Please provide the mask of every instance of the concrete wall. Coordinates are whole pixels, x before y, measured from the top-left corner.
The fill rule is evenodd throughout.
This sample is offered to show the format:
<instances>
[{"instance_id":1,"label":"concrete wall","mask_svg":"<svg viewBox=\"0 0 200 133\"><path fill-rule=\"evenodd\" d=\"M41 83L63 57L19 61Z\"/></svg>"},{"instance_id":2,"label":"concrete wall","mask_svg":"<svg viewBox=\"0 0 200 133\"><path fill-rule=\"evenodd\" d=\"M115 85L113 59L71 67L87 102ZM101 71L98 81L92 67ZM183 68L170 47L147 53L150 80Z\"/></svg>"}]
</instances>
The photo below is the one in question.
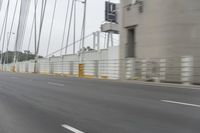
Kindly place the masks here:
<instances>
[{"instance_id":1,"label":"concrete wall","mask_svg":"<svg viewBox=\"0 0 200 133\"><path fill-rule=\"evenodd\" d=\"M58 74L74 76L78 76L79 74L79 64L83 64L84 66L84 77L93 78L101 78L118 79L119 77L119 46L115 46L108 49L102 49L104 50L86 52L82 55L75 55L77 54L71 55L59 56L55 57L45 58L39 59L35 66L35 60L14 63L12 64L8 64L4 65L3 70L6 71L12 71L12 68L15 67L15 71L17 72L28 73L33 73L35 68L36 68L36 72L43 74Z\"/></svg>"},{"instance_id":2,"label":"concrete wall","mask_svg":"<svg viewBox=\"0 0 200 133\"><path fill-rule=\"evenodd\" d=\"M125 57L126 48L127 40L127 27L136 26L137 24L136 31L136 58L145 58L149 57L153 58L170 57L193 56L200 56L200 22L200 0L142 0L144 4L144 8L142 14L138 10L138 4L134 4L130 5L132 1L130 0L121 0L121 9L122 13L121 22L121 58Z\"/></svg>"},{"instance_id":3,"label":"concrete wall","mask_svg":"<svg viewBox=\"0 0 200 133\"><path fill-rule=\"evenodd\" d=\"M50 63L48 58L42 58L44 59L39 59L38 64L39 62L39 72L44 74L48 74L50 71L49 67L50 69Z\"/></svg>"},{"instance_id":4,"label":"concrete wall","mask_svg":"<svg viewBox=\"0 0 200 133\"><path fill-rule=\"evenodd\" d=\"M128 51L135 51L135 58L140 59L158 59L162 58L166 59L165 66L166 64L165 80L171 82L182 82L181 73L182 72L181 65L181 58L184 56L190 56L194 57L194 67L198 67L199 65L197 57L200 57L200 5L200 0L138 0L143 2L143 13L138 10L140 5L137 3L133 4L131 0L121 0L121 18L120 51L120 59L126 59ZM128 40L128 29L133 27L135 28L135 47L130 47ZM124 65L121 65L120 76L124 78L125 69ZM194 78L195 81L198 81L199 76L197 74ZM197 69L193 70L197 72Z\"/></svg>"},{"instance_id":5,"label":"concrete wall","mask_svg":"<svg viewBox=\"0 0 200 133\"><path fill-rule=\"evenodd\" d=\"M35 67L35 62L36 61L32 60L28 62L28 73L34 73ZM38 64L36 67L36 71L39 72L38 70L39 70L38 66L39 68Z\"/></svg>"},{"instance_id":6,"label":"concrete wall","mask_svg":"<svg viewBox=\"0 0 200 133\"><path fill-rule=\"evenodd\" d=\"M78 65L79 57L76 55L66 55L62 57L63 59L63 73L66 75L78 75Z\"/></svg>"},{"instance_id":7,"label":"concrete wall","mask_svg":"<svg viewBox=\"0 0 200 133\"><path fill-rule=\"evenodd\" d=\"M179 58L170 58L148 59L149 58L143 59L127 58L123 60L117 59L114 55L115 52L118 51L118 48L113 49L102 52L109 57L109 60L92 60L98 57L91 57L91 60L77 61L73 59L78 59L78 55L71 55L60 57L53 57L49 59L40 59L37 64L37 73L54 74L59 74L73 76L79 76L79 64L84 64L84 73L83 77L90 78L117 79L121 78L119 71L122 61L125 68L125 79L130 79L146 81L174 82L177 83L185 83L190 84L188 83L200 84L200 76L199 72L200 68L200 65L195 63L199 62L199 57L186 56ZM34 73L34 64L35 64L34 60L30 60L32 61L13 63L15 64L7 64L3 66L3 71L12 71L14 65L16 72L21 72ZM91 53L87 53L88 57ZM91 54L94 55L94 53Z\"/></svg>"}]
</instances>

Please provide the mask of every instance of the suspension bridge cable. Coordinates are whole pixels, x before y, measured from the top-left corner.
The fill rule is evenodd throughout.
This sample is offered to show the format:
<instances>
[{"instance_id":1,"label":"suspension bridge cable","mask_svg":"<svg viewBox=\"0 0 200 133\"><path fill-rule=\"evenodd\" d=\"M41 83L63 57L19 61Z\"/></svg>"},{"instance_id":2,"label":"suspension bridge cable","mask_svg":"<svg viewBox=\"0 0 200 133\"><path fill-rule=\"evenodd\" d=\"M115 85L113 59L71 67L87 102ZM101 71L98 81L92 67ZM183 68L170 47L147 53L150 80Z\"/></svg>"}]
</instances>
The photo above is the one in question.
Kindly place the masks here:
<instances>
[{"instance_id":1,"label":"suspension bridge cable","mask_svg":"<svg viewBox=\"0 0 200 133\"><path fill-rule=\"evenodd\" d=\"M27 31L25 31L27 27L27 21L29 20L27 20L30 13L30 0L28 4L26 11L27 9L27 13L25 19L25 23L23 31L23 38L22 38L21 42L20 51L22 48L24 43L25 33Z\"/></svg>"},{"instance_id":2,"label":"suspension bridge cable","mask_svg":"<svg viewBox=\"0 0 200 133\"><path fill-rule=\"evenodd\" d=\"M31 42L33 33L34 26L35 18L35 14L33 17L31 29L28 43L27 51L31 50L30 49ZM27 54L26 60L29 60L29 51ZM38 0L36 2L36 7L38 4Z\"/></svg>"},{"instance_id":3,"label":"suspension bridge cable","mask_svg":"<svg viewBox=\"0 0 200 133\"><path fill-rule=\"evenodd\" d=\"M70 33L72 20L73 13L75 0L72 1L71 10L70 16L69 25L67 37L66 44L65 54L67 54L67 53L69 42Z\"/></svg>"},{"instance_id":4,"label":"suspension bridge cable","mask_svg":"<svg viewBox=\"0 0 200 133\"><path fill-rule=\"evenodd\" d=\"M19 46L17 46L19 38L20 32L20 20L22 12L22 6L23 8L22 4L22 0L20 6L20 11L18 20L19 20L18 24L16 37L14 49L15 54L14 55L13 60L16 64L17 60L17 47Z\"/></svg>"},{"instance_id":5,"label":"suspension bridge cable","mask_svg":"<svg viewBox=\"0 0 200 133\"><path fill-rule=\"evenodd\" d=\"M22 12L20 12L24 14L20 16L22 17L21 18L20 21L21 19L20 23L21 21L20 26L21 24L20 28L20 32L19 32L20 34L19 39L17 43L17 51L21 51L23 44L25 33L25 31L27 23L27 19L29 14L30 6L30 0L24 0L23 2L22 0L22 5L23 3L21 10L22 8ZM19 54L21 53L17 52L16 59L19 60Z\"/></svg>"},{"instance_id":6,"label":"suspension bridge cable","mask_svg":"<svg viewBox=\"0 0 200 133\"><path fill-rule=\"evenodd\" d=\"M14 24L14 20L15 20L16 13L18 2L20 0L17 0L15 4L14 10L14 14L12 20L12 22L10 30L8 39L7 43L7 47L6 58L7 64L8 62L8 49L10 42L12 32Z\"/></svg>"},{"instance_id":7,"label":"suspension bridge cable","mask_svg":"<svg viewBox=\"0 0 200 133\"><path fill-rule=\"evenodd\" d=\"M61 47L60 55L62 55L62 53L63 49L62 49L64 44L64 40L66 31L67 23L69 10L70 2L70 0L68 0L67 7L67 9L65 17L64 27L63 34L62 38Z\"/></svg>"},{"instance_id":8,"label":"suspension bridge cable","mask_svg":"<svg viewBox=\"0 0 200 133\"><path fill-rule=\"evenodd\" d=\"M19 44L20 44L18 50L21 51L24 43L25 34L26 30L25 32L27 25L27 20L29 15L30 9L30 0L26 2L28 2L28 4L25 9L25 11L27 11L24 18L24 24L22 28L22 34ZM17 55L17 60L19 56L19 52Z\"/></svg>"},{"instance_id":9,"label":"suspension bridge cable","mask_svg":"<svg viewBox=\"0 0 200 133\"><path fill-rule=\"evenodd\" d=\"M27 24L27 20L29 15L30 7L30 0L27 0L28 4L26 5L25 12L26 12L24 16L25 16L24 19L24 24L22 28L22 35L19 45L20 43L19 47L19 50L21 50L24 42L24 38Z\"/></svg>"},{"instance_id":10,"label":"suspension bridge cable","mask_svg":"<svg viewBox=\"0 0 200 133\"><path fill-rule=\"evenodd\" d=\"M0 0L0 12L2 7L3 1L4 0Z\"/></svg>"},{"instance_id":11,"label":"suspension bridge cable","mask_svg":"<svg viewBox=\"0 0 200 133\"><path fill-rule=\"evenodd\" d=\"M1 59L1 63L3 63L3 53L5 43L5 39L7 27L7 23L9 10L10 4L10 0L8 0L6 11L5 17L6 17L4 28L3 38L2 47L2 52ZM4 60L5 61L5 58ZM5 63L5 62L4 62L4 63Z\"/></svg>"},{"instance_id":12,"label":"suspension bridge cable","mask_svg":"<svg viewBox=\"0 0 200 133\"><path fill-rule=\"evenodd\" d=\"M49 51L50 44L51 40L52 33L54 22L55 15L57 3L57 0L55 0L54 6L52 19L51 23L50 34L49 36L47 50L46 55L48 55Z\"/></svg>"},{"instance_id":13,"label":"suspension bridge cable","mask_svg":"<svg viewBox=\"0 0 200 133\"><path fill-rule=\"evenodd\" d=\"M43 11L44 7L44 0L42 0L40 14L40 21L39 19L40 22L39 27L38 40L37 39L37 4L36 0L35 1L35 14L34 12L35 20L35 60L37 57L39 48L38 50L38 48L40 41L40 37L42 28L40 27L42 27L42 23L43 19L42 20L43 13L44 9Z\"/></svg>"},{"instance_id":14,"label":"suspension bridge cable","mask_svg":"<svg viewBox=\"0 0 200 133\"><path fill-rule=\"evenodd\" d=\"M67 48L65 47L62 48L57 50L51 53L47 56L45 57L49 57ZM92 34L94 33L90 34L84 37L84 39L86 39L94 35ZM83 38L80 39L75 42L75 44L76 44L81 41L82 41ZM74 43L74 42L68 45L69 47L73 45Z\"/></svg>"},{"instance_id":15,"label":"suspension bridge cable","mask_svg":"<svg viewBox=\"0 0 200 133\"><path fill-rule=\"evenodd\" d=\"M2 40L4 28L6 19L6 15L5 14L4 18L1 30L0 37L0 42Z\"/></svg>"},{"instance_id":16,"label":"suspension bridge cable","mask_svg":"<svg viewBox=\"0 0 200 133\"><path fill-rule=\"evenodd\" d=\"M21 0L20 9L19 17L18 22L19 20L18 24L17 33L15 44L14 51L15 51L14 62L17 62L18 58L18 53L19 55L18 51L20 48L21 42L23 37L24 25L25 25L24 22L25 22L24 19L25 21L24 16L26 19L27 14L26 9L27 6L26 5L27 0ZM29 1L28 1L29 3L31 2Z\"/></svg>"},{"instance_id":17,"label":"suspension bridge cable","mask_svg":"<svg viewBox=\"0 0 200 133\"><path fill-rule=\"evenodd\" d=\"M39 30L38 43L37 47L36 56L37 56L38 56L40 44L41 38L41 34L43 26L44 19L45 11L46 13L46 8L47 0L44 0L44 4L43 2L44 5L41 5L44 7L42 9L43 11L41 15L40 27ZM37 57L36 57L36 58L37 58Z\"/></svg>"}]
</instances>

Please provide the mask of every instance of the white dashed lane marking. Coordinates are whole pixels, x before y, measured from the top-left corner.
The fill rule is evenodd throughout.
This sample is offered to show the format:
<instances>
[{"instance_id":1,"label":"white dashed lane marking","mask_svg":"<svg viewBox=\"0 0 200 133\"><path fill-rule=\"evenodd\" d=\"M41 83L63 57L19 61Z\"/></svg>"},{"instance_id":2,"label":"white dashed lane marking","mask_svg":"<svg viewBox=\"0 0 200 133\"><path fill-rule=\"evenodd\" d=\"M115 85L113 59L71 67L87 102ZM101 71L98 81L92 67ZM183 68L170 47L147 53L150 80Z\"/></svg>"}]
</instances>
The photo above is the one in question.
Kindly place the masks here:
<instances>
[{"instance_id":1,"label":"white dashed lane marking","mask_svg":"<svg viewBox=\"0 0 200 133\"><path fill-rule=\"evenodd\" d=\"M66 85L63 84L51 82L48 82L49 85L59 86L62 87Z\"/></svg>"},{"instance_id":2,"label":"white dashed lane marking","mask_svg":"<svg viewBox=\"0 0 200 133\"><path fill-rule=\"evenodd\" d=\"M193 107L200 108L200 105L189 103L180 102L167 100L160 100L163 102L167 103L176 104L180 105Z\"/></svg>"},{"instance_id":3,"label":"white dashed lane marking","mask_svg":"<svg viewBox=\"0 0 200 133\"><path fill-rule=\"evenodd\" d=\"M85 133L75 128L65 124L63 124L62 127L66 129L75 133Z\"/></svg>"}]
</instances>

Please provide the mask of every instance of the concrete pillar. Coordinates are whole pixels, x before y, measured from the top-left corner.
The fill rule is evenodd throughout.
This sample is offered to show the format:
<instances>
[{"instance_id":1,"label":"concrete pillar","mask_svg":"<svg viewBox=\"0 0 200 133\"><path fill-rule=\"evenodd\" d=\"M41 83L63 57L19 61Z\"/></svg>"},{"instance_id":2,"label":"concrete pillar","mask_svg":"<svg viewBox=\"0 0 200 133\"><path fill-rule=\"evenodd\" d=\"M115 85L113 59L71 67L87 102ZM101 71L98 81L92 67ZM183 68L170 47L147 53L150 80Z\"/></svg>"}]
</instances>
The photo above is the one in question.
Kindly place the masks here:
<instances>
[{"instance_id":1,"label":"concrete pillar","mask_svg":"<svg viewBox=\"0 0 200 133\"><path fill-rule=\"evenodd\" d=\"M74 75L74 62L72 61L68 62L70 63L69 67L70 67L69 71L70 70L69 74L72 75Z\"/></svg>"},{"instance_id":2,"label":"concrete pillar","mask_svg":"<svg viewBox=\"0 0 200 133\"><path fill-rule=\"evenodd\" d=\"M99 62L100 61L96 60L94 62L94 71L95 69L94 74L95 78L99 78Z\"/></svg>"},{"instance_id":3,"label":"concrete pillar","mask_svg":"<svg viewBox=\"0 0 200 133\"><path fill-rule=\"evenodd\" d=\"M183 58L182 56L181 63L181 68L182 66L181 71L181 79L182 83L186 84L190 84L192 82L193 70L193 57L189 56L184 56Z\"/></svg>"},{"instance_id":4,"label":"concrete pillar","mask_svg":"<svg viewBox=\"0 0 200 133\"><path fill-rule=\"evenodd\" d=\"M159 79L160 81L164 81L166 78L165 79L166 71L166 59L160 59L160 70Z\"/></svg>"},{"instance_id":5,"label":"concrete pillar","mask_svg":"<svg viewBox=\"0 0 200 133\"><path fill-rule=\"evenodd\" d=\"M100 48L100 31L96 31L98 32L94 32L93 35L93 49L98 50L99 52Z\"/></svg>"},{"instance_id":6,"label":"concrete pillar","mask_svg":"<svg viewBox=\"0 0 200 133\"><path fill-rule=\"evenodd\" d=\"M142 80L146 80L147 78L147 60L142 60L142 68L140 69L142 69L141 73L142 77Z\"/></svg>"},{"instance_id":7,"label":"concrete pillar","mask_svg":"<svg viewBox=\"0 0 200 133\"><path fill-rule=\"evenodd\" d=\"M126 75L126 79L134 79L135 77L135 61L132 57L131 59L127 59L126 62L126 73L125 71Z\"/></svg>"}]
</instances>

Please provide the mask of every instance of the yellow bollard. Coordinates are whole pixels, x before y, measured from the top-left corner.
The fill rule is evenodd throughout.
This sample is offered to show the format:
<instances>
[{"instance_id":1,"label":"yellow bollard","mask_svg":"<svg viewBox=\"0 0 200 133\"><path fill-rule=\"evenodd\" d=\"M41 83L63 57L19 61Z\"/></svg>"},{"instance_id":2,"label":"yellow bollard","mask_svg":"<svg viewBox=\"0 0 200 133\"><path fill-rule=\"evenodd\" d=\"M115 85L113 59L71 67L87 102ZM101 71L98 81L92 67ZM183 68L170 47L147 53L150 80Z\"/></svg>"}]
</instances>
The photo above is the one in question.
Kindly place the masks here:
<instances>
[{"instance_id":1,"label":"yellow bollard","mask_svg":"<svg viewBox=\"0 0 200 133\"><path fill-rule=\"evenodd\" d=\"M79 77L84 77L84 64L79 64Z\"/></svg>"},{"instance_id":2,"label":"yellow bollard","mask_svg":"<svg viewBox=\"0 0 200 133\"><path fill-rule=\"evenodd\" d=\"M11 68L11 72L15 72L15 66L12 66Z\"/></svg>"}]
</instances>

